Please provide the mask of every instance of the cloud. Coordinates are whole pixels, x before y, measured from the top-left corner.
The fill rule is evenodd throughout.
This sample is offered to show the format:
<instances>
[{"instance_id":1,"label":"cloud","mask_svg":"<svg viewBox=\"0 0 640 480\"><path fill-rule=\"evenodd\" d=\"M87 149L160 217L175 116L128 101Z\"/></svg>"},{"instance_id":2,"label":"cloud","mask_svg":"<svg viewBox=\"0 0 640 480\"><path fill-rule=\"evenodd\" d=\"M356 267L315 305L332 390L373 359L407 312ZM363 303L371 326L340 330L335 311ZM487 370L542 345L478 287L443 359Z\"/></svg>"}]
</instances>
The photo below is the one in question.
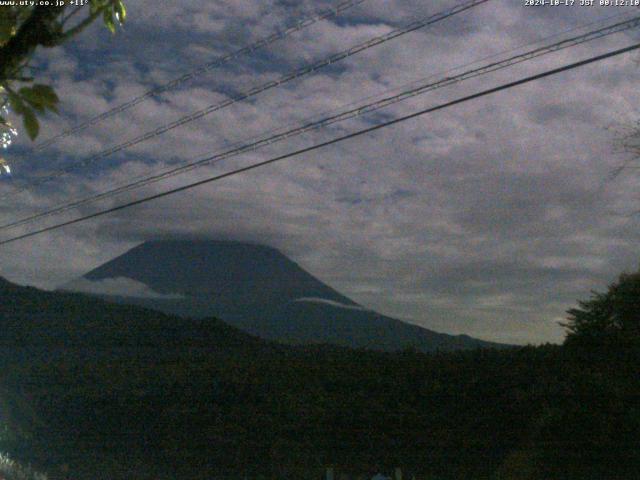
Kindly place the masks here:
<instances>
[{"instance_id":1,"label":"cloud","mask_svg":"<svg viewBox=\"0 0 640 480\"><path fill-rule=\"evenodd\" d=\"M64 290L100 295L155 299L171 300L185 298L180 294L163 294L155 291L147 285L141 282L125 277L116 277L93 281L82 278L74 280L63 287Z\"/></svg>"},{"instance_id":2,"label":"cloud","mask_svg":"<svg viewBox=\"0 0 640 480\"><path fill-rule=\"evenodd\" d=\"M556 322L592 289L603 290L620 271L637 269L640 218L619 215L639 209L640 177L628 174L606 184L607 173L624 159L612 153L614 136L607 127L637 121L640 92L637 88L637 55L629 54L453 107L261 169L0 248L0 273L18 282L50 287L66 283L147 239L193 236L245 240L275 246L313 274L365 307L437 330L517 343L562 341L563 332ZM228 147L381 92L507 50L520 52L542 39L612 15L608 8L523 8L519 2L488 3L446 21L363 52L340 63L179 128L47 185L14 195L0 205L0 218L5 222L109 188ZM275 2L170 2L160 10L149 0L141 0L131 7L127 27L114 37L97 24L70 47L46 50L38 58L46 81L54 83L62 100L61 115L43 121L44 136L122 103L205 62L297 21L302 13L333 5L333 1ZM91 128L65 138L40 153L23 137L7 153L14 171L13 181L0 183L0 194L9 193L26 178L43 174L233 95L365 38L451 6L449 1L369 0L338 19L319 23L248 57L240 58ZM632 43L635 34L622 34L554 54L394 105L383 113L398 116ZM99 203L38 224L42 226L124 202L291 151L370 125L371 117L359 117L324 131L317 131ZM27 232L19 228L1 235Z\"/></svg>"},{"instance_id":3,"label":"cloud","mask_svg":"<svg viewBox=\"0 0 640 480\"><path fill-rule=\"evenodd\" d=\"M344 304L336 301L321 298L313 297L301 297L292 301L295 302L300 302L319 303L328 305L339 308L354 310L365 311L369 310L361 306L357 305Z\"/></svg>"}]
</instances>

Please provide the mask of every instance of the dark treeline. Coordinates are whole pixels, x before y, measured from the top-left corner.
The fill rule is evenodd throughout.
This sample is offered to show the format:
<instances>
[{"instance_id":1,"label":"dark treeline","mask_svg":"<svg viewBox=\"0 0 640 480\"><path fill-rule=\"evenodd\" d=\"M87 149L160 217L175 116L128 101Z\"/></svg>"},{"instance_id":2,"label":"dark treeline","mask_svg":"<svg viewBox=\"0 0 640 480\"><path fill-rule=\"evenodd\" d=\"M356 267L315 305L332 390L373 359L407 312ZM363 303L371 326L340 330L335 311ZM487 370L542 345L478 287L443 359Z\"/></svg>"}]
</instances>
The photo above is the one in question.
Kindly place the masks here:
<instances>
[{"instance_id":1,"label":"dark treeline","mask_svg":"<svg viewBox=\"0 0 640 480\"><path fill-rule=\"evenodd\" d=\"M391 472L396 465L425 479L633 479L640 470L640 451L636 448L640 432L640 349L629 332L597 342L598 335L582 335L573 311L571 340L564 345L427 354L410 351L387 353L344 349L328 346L288 347L267 343L245 335L217 321L186 321L138 308L113 305L79 295L50 293L3 283L0 311L3 344L1 404L4 422L2 449L48 473L50 478L169 479L241 478L320 479L329 464L341 472L364 473ZM585 302L582 312L589 313L593 306Z\"/></svg>"}]
</instances>

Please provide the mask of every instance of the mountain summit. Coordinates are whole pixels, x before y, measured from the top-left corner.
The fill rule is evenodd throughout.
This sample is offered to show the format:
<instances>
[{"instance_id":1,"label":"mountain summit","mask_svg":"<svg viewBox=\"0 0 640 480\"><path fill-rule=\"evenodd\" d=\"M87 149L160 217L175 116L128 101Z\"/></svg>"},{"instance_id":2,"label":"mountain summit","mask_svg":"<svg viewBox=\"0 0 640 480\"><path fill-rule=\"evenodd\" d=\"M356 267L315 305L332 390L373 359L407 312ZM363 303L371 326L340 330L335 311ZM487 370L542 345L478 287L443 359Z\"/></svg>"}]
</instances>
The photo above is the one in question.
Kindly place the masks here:
<instances>
[{"instance_id":1,"label":"mountain summit","mask_svg":"<svg viewBox=\"0 0 640 480\"><path fill-rule=\"evenodd\" d=\"M415 348L422 351L445 350L499 346L463 335L455 336L438 333L385 316L364 308L314 277L276 249L262 245L234 241L192 240L162 240L146 242L66 285L63 289L89 292L121 302L135 304L178 315L196 317L217 317L252 334L268 339L291 343L327 343L351 347L384 350Z\"/></svg>"}]
</instances>

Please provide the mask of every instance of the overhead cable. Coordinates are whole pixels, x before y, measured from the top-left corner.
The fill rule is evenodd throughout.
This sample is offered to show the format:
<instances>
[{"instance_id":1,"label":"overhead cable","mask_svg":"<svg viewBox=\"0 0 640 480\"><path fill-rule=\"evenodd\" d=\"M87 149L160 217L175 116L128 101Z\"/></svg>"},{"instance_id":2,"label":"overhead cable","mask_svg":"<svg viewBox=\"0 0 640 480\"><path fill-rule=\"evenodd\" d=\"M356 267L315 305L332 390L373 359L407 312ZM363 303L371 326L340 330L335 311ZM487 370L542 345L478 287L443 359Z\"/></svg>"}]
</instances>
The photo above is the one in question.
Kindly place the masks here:
<instances>
[{"instance_id":1,"label":"overhead cable","mask_svg":"<svg viewBox=\"0 0 640 480\"><path fill-rule=\"evenodd\" d=\"M631 19L591 31L587 33L537 48L452 76L448 76L434 82L423 84L390 96L311 122L247 144L241 144L228 150L179 166L142 178L118 187L55 207L46 211L0 225L0 231L13 228L87 204L133 190L200 167L211 164L273 144L310 131L322 128L376 111L394 104L425 93L512 66L541 56L640 26L640 16Z\"/></svg>"},{"instance_id":2,"label":"overhead cable","mask_svg":"<svg viewBox=\"0 0 640 480\"><path fill-rule=\"evenodd\" d=\"M152 97L157 96L197 77L230 62L235 59L266 47L318 22L337 16L368 0L348 0L339 3L336 7L324 10L316 14L300 20L290 27L273 33L239 49L205 64L166 83L147 91L142 94L85 121L63 131L37 144L35 150L41 150L53 144L58 140L97 124L108 118L125 111Z\"/></svg>"},{"instance_id":3,"label":"overhead cable","mask_svg":"<svg viewBox=\"0 0 640 480\"><path fill-rule=\"evenodd\" d=\"M0 241L0 246L55 230L145 203L206 184L214 182L306 153L356 137L433 112L441 110L472 100L527 83L600 61L632 51L640 48L640 42L633 45L596 56L514 81L432 107L399 117L389 121L342 136L263 161L181 186L83 216Z\"/></svg>"},{"instance_id":4,"label":"overhead cable","mask_svg":"<svg viewBox=\"0 0 640 480\"><path fill-rule=\"evenodd\" d=\"M127 141L104 150L85 159L42 177L26 183L9 193L0 196L0 201L13 196L31 187L38 186L80 168L84 167L98 160L164 134L171 130L194 121L266 91L305 76L327 66L345 59L363 51L438 22L469 9L485 3L491 0L470 0L439 13L411 22L404 26L391 31L386 34L372 38L314 63L288 73L275 80L270 81L234 96L220 103L213 104Z\"/></svg>"}]
</instances>

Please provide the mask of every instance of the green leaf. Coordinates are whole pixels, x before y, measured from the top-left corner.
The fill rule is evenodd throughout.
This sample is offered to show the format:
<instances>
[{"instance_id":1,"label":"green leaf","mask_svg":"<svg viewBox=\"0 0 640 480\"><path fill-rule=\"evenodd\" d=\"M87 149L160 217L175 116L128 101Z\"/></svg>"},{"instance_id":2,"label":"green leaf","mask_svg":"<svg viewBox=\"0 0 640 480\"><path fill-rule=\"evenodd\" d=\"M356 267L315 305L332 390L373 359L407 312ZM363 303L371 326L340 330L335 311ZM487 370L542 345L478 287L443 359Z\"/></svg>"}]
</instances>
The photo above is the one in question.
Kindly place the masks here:
<instances>
[{"instance_id":1,"label":"green leaf","mask_svg":"<svg viewBox=\"0 0 640 480\"><path fill-rule=\"evenodd\" d=\"M18 114L22 114L27 108L21 98L13 92L9 90L8 95L9 103L12 110Z\"/></svg>"},{"instance_id":2,"label":"green leaf","mask_svg":"<svg viewBox=\"0 0 640 480\"><path fill-rule=\"evenodd\" d=\"M12 91L8 91L8 95L10 104L15 113L22 116L24 126L29 137L33 140L37 137L39 130L39 124L35 114L31 108L23 102L19 96Z\"/></svg>"},{"instance_id":3,"label":"green leaf","mask_svg":"<svg viewBox=\"0 0 640 480\"><path fill-rule=\"evenodd\" d=\"M48 85L40 84L35 84L31 89L35 94L44 99L47 105L54 105L59 102L59 98L52 87Z\"/></svg>"},{"instance_id":4,"label":"green leaf","mask_svg":"<svg viewBox=\"0 0 640 480\"><path fill-rule=\"evenodd\" d=\"M90 0L90 15L93 15L100 10L103 6L101 1L95 0Z\"/></svg>"},{"instance_id":5,"label":"green leaf","mask_svg":"<svg viewBox=\"0 0 640 480\"><path fill-rule=\"evenodd\" d=\"M39 123L36 116L32 110L27 109L22 113L23 119L23 124L28 135L32 141L38 136L39 130Z\"/></svg>"},{"instance_id":6,"label":"green leaf","mask_svg":"<svg viewBox=\"0 0 640 480\"><path fill-rule=\"evenodd\" d=\"M109 11L105 9L103 13L103 19L105 24L112 34L115 34L116 30L115 22L114 22L112 13Z\"/></svg>"},{"instance_id":7,"label":"green leaf","mask_svg":"<svg viewBox=\"0 0 640 480\"><path fill-rule=\"evenodd\" d=\"M51 110L57 113L57 107L56 105L60 99L58 97L50 86L41 84L37 84L32 87L24 87L19 90L19 95L33 108L42 113L47 109Z\"/></svg>"},{"instance_id":8,"label":"green leaf","mask_svg":"<svg viewBox=\"0 0 640 480\"><path fill-rule=\"evenodd\" d=\"M125 22L126 20L126 14L127 16L126 8L122 0L117 0L114 8L118 19L121 24Z\"/></svg>"},{"instance_id":9,"label":"green leaf","mask_svg":"<svg viewBox=\"0 0 640 480\"><path fill-rule=\"evenodd\" d=\"M21 98L29 104L33 108L42 113L44 113L45 109L42 99L35 94L31 89L27 87L22 87L18 92Z\"/></svg>"},{"instance_id":10,"label":"green leaf","mask_svg":"<svg viewBox=\"0 0 640 480\"><path fill-rule=\"evenodd\" d=\"M0 8L0 46L4 45L16 32L16 19L13 11L9 8Z\"/></svg>"}]
</instances>

